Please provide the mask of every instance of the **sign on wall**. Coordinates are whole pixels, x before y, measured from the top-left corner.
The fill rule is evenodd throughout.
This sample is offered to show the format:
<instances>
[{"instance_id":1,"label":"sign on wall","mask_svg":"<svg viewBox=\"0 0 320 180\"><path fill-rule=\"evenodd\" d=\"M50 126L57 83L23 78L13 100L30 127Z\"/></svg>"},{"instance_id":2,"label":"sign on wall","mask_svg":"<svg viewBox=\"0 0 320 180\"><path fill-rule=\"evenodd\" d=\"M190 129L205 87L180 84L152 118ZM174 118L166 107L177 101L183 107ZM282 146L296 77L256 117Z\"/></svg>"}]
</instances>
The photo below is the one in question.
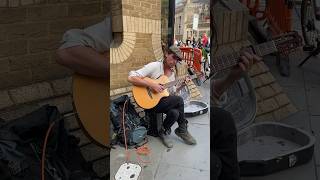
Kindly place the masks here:
<instances>
[{"instance_id":1,"label":"sign on wall","mask_svg":"<svg viewBox=\"0 0 320 180\"><path fill-rule=\"evenodd\" d=\"M193 25L192 29L194 30L198 30L199 14L194 14L193 17Z\"/></svg>"}]
</instances>

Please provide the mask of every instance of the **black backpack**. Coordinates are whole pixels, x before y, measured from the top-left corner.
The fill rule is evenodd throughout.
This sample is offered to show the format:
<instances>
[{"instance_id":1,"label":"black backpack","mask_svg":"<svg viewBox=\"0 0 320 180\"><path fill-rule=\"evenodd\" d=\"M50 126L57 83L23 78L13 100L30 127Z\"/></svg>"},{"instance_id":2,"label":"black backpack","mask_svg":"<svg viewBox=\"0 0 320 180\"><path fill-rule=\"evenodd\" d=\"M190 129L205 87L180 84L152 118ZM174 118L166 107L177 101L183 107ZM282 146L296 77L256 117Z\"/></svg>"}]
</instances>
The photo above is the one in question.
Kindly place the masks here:
<instances>
[{"instance_id":1,"label":"black backpack","mask_svg":"<svg viewBox=\"0 0 320 180\"><path fill-rule=\"evenodd\" d=\"M55 180L59 179L66 180L93 180L100 179L92 169L92 165L86 162L78 146L79 140L75 137L69 134L67 130L64 127L64 122L57 108L53 106L46 105L22 117L4 123L0 123L0 180L36 180L40 179L40 164L44 138L49 126L53 122L55 122L50 134L46 148L45 171L45 180Z\"/></svg>"},{"instance_id":2,"label":"black backpack","mask_svg":"<svg viewBox=\"0 0 320 180\"><path fill-rule=\"evenodd\" d=\"M122 145L126 142L125 141L123 130L123 123L122 125L123 117L123 112L124 110L125 117L124 121L124 125L126 129L126 135L127 145L130 146L140 146L146 142L147 128L146 130L144 118L141 118L137 112L136 111L133 104L130 102L130 98L126 95L123 95L111 101L110 110L110 118L113 126L113 130L116 134L116 138L114 139L113 144L117 144L117 143ZM124 106L125 102L127 104Z\"/></svg>"}]
</instances>

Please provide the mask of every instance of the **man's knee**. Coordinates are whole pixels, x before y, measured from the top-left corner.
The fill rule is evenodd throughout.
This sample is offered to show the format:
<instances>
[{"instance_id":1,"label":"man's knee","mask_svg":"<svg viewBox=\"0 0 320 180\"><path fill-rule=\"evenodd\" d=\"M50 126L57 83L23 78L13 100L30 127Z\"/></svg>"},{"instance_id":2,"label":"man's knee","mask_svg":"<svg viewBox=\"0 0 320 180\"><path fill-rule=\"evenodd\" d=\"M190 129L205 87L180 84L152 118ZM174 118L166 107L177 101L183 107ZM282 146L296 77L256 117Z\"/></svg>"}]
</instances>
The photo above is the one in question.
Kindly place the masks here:
<instances>
[{"instance_id":1,"label":"man's knee","mask_svg":"<svg viewBox=\"0 0 320 180\"><path fill-rule=\"evenodd\" d=\"M82 46L75 46L73 47L66 48L62 49L59 49L57 50L57 54L59 58L56 59L57 63L66 66L72 66L76 64L78 62L75 60L78 56L82 56L80 54L81 51L85 51L84 50Z\"/></svg>"},{"instance_id":2,"label":"man's knee","mask_svg":"<svg viewBox=\"0 0 320 180\"><path fill-rule=\"evenodd\" d=\"M59 58L56 59L56 62L61 65L66 65L70 64L69 59L68 57L71 56L67 53L69 52L65 49L58 49L56 52Z\"/></svg>"},{"instance_id":3,"label":"man's knee","mask_svg":"<svg viewBox=\"0 0 320 180\"><path fill-rule=\"evenodd\" d=\"M174 119L175 119L175 121L178 119L179 115L179 111L176 109L171 109L167 112L167 116L168 115Z\"/></svg>"},{"instance_id":4,"label":"man's knee","mask_svg":"<svg viewBox=\"0 0 320 180\"><path fill-rule=\"evenodd\" d=\"M175 100L178 104L183 106L184 105L184 101L182 97L180 96L175 96L176 99Z\"/></svg>"}]
</instances>

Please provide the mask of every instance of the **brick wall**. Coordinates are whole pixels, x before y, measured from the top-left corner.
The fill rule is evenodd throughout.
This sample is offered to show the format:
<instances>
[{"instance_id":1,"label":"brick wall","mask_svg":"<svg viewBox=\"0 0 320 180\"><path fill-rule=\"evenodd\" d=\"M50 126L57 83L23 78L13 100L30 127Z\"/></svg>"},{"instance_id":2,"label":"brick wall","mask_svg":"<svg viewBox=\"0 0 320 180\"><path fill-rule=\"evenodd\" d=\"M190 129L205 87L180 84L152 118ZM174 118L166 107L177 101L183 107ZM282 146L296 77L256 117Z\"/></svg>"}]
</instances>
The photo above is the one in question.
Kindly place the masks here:
<instances>
[{"instance_id":1,"label":"brick wall","mask_svg":"<svg viewBox=\"0 0 320 180\"><path fill-rule=\"evenodd\" d=\"M64 32L71 28L83 28L96 23L104 19L106 15L110 14L110 0L0 0L0 118L7 120L13 119L26 114L45 104L57 106L61 113L73 112L71 89L72 80L70 76L73 72L55 63L57 57L55 53ZM72 134L80 138L80 143L81 151L87 160L93 162L94 170L102 177L108 173L108 157L109 153L104 149L95 145L83 134L74 116L66 120L66 124Z\"/></svg>"},{"instance_id":2,"label":"brick wall","mask_svg":"<svg viewBox=\"0 0 320 180\"><path fill-rule=\"evenodd\" d=\"M89 1L73 0L60 1L54 0L0 0L0 59L0 89L17 87L43 81L61 78L71 74L69 70L55 63L56 56L55 51L58 47L63 33L70 28L82 28L100 21L104 18L107 12L106 7L106 1L100 0L87 0Z\"/></svg>"},{"instance_id":3,"label":"brick wall","mask_svg":"<svg viewBox=\"0 0 320 180\"><path fill-rule=\"evenodd\" d=\"M110 55L111 61L111 88L112 90L126 87L131 85L127 81L129 71L140 68L147 63L153 61L162 57L161 44L160 36L161 36L161 0L142 0L138 1L120 0L112 0L112 12L113 32L115 32L115 37L120 36L120 39L115 38L112 46Z\"/></svg>"}]
</instances>

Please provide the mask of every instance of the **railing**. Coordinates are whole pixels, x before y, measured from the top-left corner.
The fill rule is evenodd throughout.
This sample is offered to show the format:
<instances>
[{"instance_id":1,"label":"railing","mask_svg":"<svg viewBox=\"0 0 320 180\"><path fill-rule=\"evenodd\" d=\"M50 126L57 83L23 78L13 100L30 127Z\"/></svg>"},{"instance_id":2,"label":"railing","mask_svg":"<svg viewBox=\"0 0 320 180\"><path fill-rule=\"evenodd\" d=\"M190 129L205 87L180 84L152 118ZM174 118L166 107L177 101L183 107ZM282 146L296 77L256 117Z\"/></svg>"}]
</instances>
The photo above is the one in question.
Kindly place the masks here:
<instances>
[{"instance_id":1,"label":"railing","mask_svg":"<svg viewBox=\"0 0 320 180\"><path fill-rule=\"evenodd\" d=\"M183 60L187 63L189 67L193 67L195 71L200 72L201 72L201 66L202 52L201 50L197 48L185 47L180 47L180 49L182 52L183 56Z\"/></svg>"}]
</instances>

